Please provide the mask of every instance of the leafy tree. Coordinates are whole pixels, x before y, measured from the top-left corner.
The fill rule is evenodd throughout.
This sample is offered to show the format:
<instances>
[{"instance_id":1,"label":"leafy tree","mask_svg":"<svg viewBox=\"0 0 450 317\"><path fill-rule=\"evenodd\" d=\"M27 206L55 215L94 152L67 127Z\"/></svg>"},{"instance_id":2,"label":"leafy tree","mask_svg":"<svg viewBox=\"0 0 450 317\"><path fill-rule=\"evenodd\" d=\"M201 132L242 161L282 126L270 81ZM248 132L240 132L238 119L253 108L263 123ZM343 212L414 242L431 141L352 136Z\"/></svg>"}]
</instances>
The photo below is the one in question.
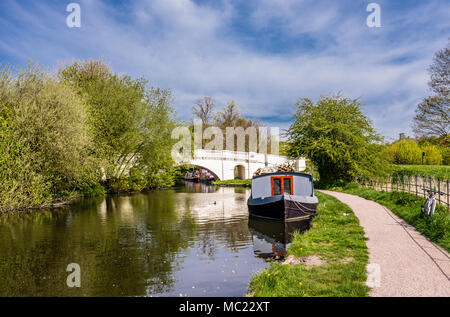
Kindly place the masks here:
<instances>
[{"instance_id":1,"label":"leafy tree","mask_svg":"<svg viewBox=\"0 0 450 317\"><path fill-rule=\"evenodd\" d=\"M98 158L102 160L102 166L105 171L107 182L115 190L141 189L145 187L157 187L161 184L153 179L158 175L165 175L166 169L170 168L171 162L170 149L172 142L170 135L171 130L174 126L173 110L170 105L171 99L170 91L147 86L147 81L141 78L135 79L125 75L120 76L111 72L107 66L101 61L88 60L83 62L77 62L61 70L59 74L63 81L70 83L86 101L89 126L94 142L92 150ZM132 177L126 181L121 179Z\"/></svg>"},{"instance_id":2,"label":"leafy tree","mask_svg":"<svg viewBox=\"0 0 450 317\"><path fill-rule=\"evenodd\" d=\"M362 105L358 99L349 99L339 94L332 96L321 96L316 103L307 98L302 98L296 103L297 109L294 122L287 131L289 154L294 157L307 156L317 168L320 175L320 181L325 184L340 181L349 181L359 175L370 173L382 173L383 167L380 152L381 146L376 143L381 140L374 130L370 119L365 116L361 109Z\"/></svg>"},{"instance_id":3,"label":"leafy tree","mask_svg":"<svg viewBox=\"0 0 450 317\"><path fill-rule=\"evenodd\" d=\"M424 164L427 165L441 165L443 160L443 156L440 150L437 146L430 144L428 144L421 147L421 152L425 153L424 160Z\"/></svg>"},{"instance_id":4,"label":"leafy tree","mask_svg":"<svg viewBox=\"0 0 450 317\"><path fill-rule=\"evenodd\" d=\"M17 208L44 203L64 193L68 193L74 190L94 190L98 185L98 175L95 168L95 160L88 154L91 143L86 127L85 105L82 100L70 87L56 80L47 73L40 71L37 66L29 64L24 70L20 70L16 76L11 77L6 69L2 70L0 89L1 118L0 149L0 176L2 180L0 187L0 204L5 208Z\"/></svg>"},{"instance_id":5,"label":"leafy tree","mask_svg":"<svg viewBox=\"0 0 450 317\"><path fill-rule=\"evenodd\" d=\"M396 164L421 164L422 152L418 144L414 140L410 139L406 139L394 143L391 145L386 146L383 152L385 156L391 163Z\"/></svg>"},{"instance_id":6,"label":"leafy tree","mask_svg":"<svg viewBox=\"0 0 450 317\"><path fill-rule=\"evenodd\" d=\"M428 70L431 78L428 84L433 94L422 101L418 106L416 110L416 115L413 122L413 129L417 135L436 135L444 136L450 133L450 53L450 41L446 48L438 51L435 55L432 63Z\"/></svg>"}]
</instances>

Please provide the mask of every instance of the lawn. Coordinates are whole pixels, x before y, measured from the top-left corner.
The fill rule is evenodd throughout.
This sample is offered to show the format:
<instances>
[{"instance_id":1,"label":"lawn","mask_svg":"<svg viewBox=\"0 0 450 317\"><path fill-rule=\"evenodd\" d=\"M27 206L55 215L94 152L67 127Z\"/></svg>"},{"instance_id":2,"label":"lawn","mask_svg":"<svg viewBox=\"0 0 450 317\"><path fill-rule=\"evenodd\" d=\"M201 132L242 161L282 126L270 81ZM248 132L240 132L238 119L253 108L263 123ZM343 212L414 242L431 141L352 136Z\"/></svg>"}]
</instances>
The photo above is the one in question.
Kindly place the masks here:
<instances>
[{"instance_id":1,"label":"lawn","mask_svg":"<svg viewBox=\"0 0 450 317\"><path fill-rule=\"evenodd\" d=\"M397 175L401 176L402 175L413 175L433 177L440 178L450 179L450 166L444 165L392 165L392 169L394 176Z\"/></svg>"},{"instance_id":2,"label":"lawn","mask_svg":"<svg viewBox=\"0 0 450 317\"><path fill-rule=\"evenodd\" d=\"M221 181L223 180L217 180L212 182L213 185L217 185L234 186L246 186L250 187L251 185L252 179L243 179L245 180L238 179L235 179L231 180L227 180Z\"/></svg>"},{"instance_id":3,"label":"lawn","mask_svg":"<svg viewBox=\"0 0 450 317\"><path fill-rule=\"evenodd\" d=\"M298 296L357 297L368 296L369 287L365 285L366 278L366 266L368 262L368 251L365 241L364 232L359 223L358 219L350 208L333 197L317 192L319 203L317 213L311 224L311 229L303 234L295 233L292 243L287 253L296 257L308 257L315 256L320 258L323 264L308 268L304 263L294 265L277 262L272 263L269 268L253 276L249 286L249 295L258 297L262 296L273 297Z\"/></svg>"},{"instance_id":4,"label":"lawn","mask_svg":"<svg viewBox=\"0 0 450 317\"><path fill-rule=\"evenodd\" d=\"M386 207L409 224L415 227L422 234L443 248L450 252L450 212L443 206L437 206L435 213L432 217L422 215L421 207L426 199L416 196L412 194L400 192L391 192L379 191L368 188L364 188L356 184L349 184L343 187L333 188L330 190L336 190L355 195L377 202Z\"/></svg>"}]
</instances>

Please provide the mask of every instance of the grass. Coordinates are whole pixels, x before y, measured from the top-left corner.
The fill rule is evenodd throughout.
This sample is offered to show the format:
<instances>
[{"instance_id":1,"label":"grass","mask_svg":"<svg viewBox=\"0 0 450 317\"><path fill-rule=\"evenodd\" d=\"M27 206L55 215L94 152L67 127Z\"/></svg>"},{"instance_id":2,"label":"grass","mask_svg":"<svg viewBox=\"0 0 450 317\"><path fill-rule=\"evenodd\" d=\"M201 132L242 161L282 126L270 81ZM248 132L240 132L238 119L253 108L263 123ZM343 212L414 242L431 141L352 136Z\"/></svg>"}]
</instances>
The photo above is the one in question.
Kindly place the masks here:
<instances>
[{"instance_id":1,"label":"grass","mask_svg":"<svg viewBox=\"0 0 450 317\"><path fill-rule=\"evenodd\" d=\"M413 175L433 177L439 178L450 179L450 166L444 165L391 165L394 176L397 175L401 176L402 175Z\"/></svg>"},{"instance_id":2,"label":"grass","mask_svg":"<svg viewBox=\"0 0 450 317\"><path fill-rule=\"evenodd\" d=\"M450 252L450 212L443 206L437 205L435 213L432 217L422 215L421 211L421 207L425 201L423 197L418 197L412 194L400 192L392 192L378 191L374 189L364 188L356 184L348 184L345 186L331 189L352 194L377 202L386 207L398 216L417 229L421 233L435 243Z\"/></svg>"},{"instance_id":3,"label":"grass","mask_svg":"<svg viewBox=\"0 0 450 317\"><path fill-rule=\"evenodd\" d=\"M217 185L234 186L251 186L252 179L243 179L245 180L238 179L234 179L232 180L217 180L212 182L213 185Z\"/></svg>"},{"instance_id":4,"label":"grass","mask_svg":"<svg viewBox=\"0 0 450 317\"><path fill-rule=\"evenodd\" d=\"M317 214L311 223L311 229L303 234L295 233L287 254L299 257L316 255L320 257L324 264L307 269L305 264L290 265L277 262L272 263L269 268L253 276L249 286L249 292L250 296L285 297L309 296L346 297L357 297L368 296L369 287L365 285L366 277L366 266L368 262L368 250L365 243L364 231L360 225L358 219L350 208L333 197L320 193L316 193L319 199ZM351 259L350 263L345 263L345 259Z\"/></svg>"}]
</instances>

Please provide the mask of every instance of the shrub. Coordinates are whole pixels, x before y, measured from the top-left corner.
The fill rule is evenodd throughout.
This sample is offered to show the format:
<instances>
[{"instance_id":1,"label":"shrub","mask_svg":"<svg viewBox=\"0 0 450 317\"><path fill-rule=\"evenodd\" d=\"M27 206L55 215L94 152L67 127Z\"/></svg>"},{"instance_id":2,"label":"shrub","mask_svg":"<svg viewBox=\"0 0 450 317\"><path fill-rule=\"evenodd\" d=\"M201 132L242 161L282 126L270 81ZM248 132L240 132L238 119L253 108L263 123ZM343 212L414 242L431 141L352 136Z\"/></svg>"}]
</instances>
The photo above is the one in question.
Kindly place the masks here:
<instances>
[{"instance_id":1,"label":"shrub","mask_svg":"<svg viewBox=\"0 0 450 317\"><path fill-rule=\"evenodd\" d=\"M428 144L421 147L421 151L425 153L423 164L428 165L441 165L443 160L443 157L440 150L437 146L430 144Z\"/></svg>"},{"instance_id":2,"label":"shrub","mask_svg":"<svg viewBox=\"0 0 450 317\"><path fill-rule=\"evenodd\" d=\"M422 152L418 144L413 140L407 139L396 142L391 145L386 147L383 152L385 156L391 163L396 164L420 164L421 162Z\"/></svg>"}]
</instances>

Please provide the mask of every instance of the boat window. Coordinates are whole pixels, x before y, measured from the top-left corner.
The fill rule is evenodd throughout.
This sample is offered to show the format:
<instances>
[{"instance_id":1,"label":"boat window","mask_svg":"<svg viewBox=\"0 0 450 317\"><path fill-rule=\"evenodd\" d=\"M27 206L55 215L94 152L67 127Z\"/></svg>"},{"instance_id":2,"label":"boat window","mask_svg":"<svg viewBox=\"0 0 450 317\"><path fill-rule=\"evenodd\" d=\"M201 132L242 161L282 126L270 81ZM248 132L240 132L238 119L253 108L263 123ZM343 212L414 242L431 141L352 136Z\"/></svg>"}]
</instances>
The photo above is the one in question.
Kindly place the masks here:
<instances>
[{"instance_id":1,"label":"boat window","mask_svg":"<svg viewBox=\"0 0 450 317\"><path fill-rule=\"evenodd\" d=\"M290 175L288 176L271 177L271 181L272 195L280 195L285 193L288 194L293 195L293 181L292 183L293 177Z\"/></svg>"},{"instance_id":2,"label":"boat window","mask_svg":"<svg viewBox=\"0 0 450 317\"><path fill-rule=\"evenodd\" d=\"M283 178L283 192L288 194L292 194L291 185L291 179L287 177L285 178Z\"/></svg>"},{"instance_id":3,"label":"boat window","mask_svg":"<svg viewBox=\"0 0 450 317\"><path fill-rule=\"evenodd\" d=\"M282 194L281 185L281 178L273 178L273 195L278 195Z\"/></svg>"}]
</instances>

